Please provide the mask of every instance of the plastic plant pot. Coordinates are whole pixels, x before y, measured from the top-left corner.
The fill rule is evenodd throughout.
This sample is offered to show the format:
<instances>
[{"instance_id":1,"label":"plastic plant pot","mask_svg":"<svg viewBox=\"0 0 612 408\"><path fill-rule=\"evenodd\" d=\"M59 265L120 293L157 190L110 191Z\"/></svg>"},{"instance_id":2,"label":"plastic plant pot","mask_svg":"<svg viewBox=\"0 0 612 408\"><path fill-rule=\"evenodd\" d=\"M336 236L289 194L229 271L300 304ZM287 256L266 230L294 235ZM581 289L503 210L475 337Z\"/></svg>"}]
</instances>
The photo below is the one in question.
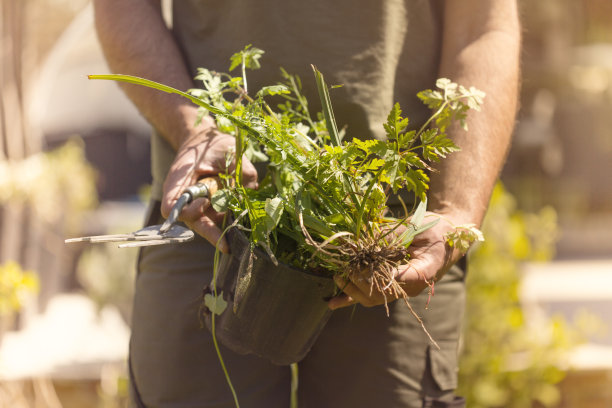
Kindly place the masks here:
<instances>
[{"instance_id":1,"label":"plastic plant pot","mask_svg":"<svg viewBox=\"0 0 612 408\"><path fill-rule=\"evenodd\" d=\"M216 290L229 303L221 314L215 316L215 331L218 341L235 352L241 354L252 354L265 358L278 365L286 365L299 361L305 357L328 320L332 312L327 305L327 300L334 295L336 288L332 278L320 276L279 263L275 265L266 253L258 248L251 253L246 236L238 228L231 228L226 235L232 253L221 257L216 279ZM211 328L211 312L205 308L204 320L209 329ZM205 291L211 292L212 283Z\"/></svg>"}]
</instances>

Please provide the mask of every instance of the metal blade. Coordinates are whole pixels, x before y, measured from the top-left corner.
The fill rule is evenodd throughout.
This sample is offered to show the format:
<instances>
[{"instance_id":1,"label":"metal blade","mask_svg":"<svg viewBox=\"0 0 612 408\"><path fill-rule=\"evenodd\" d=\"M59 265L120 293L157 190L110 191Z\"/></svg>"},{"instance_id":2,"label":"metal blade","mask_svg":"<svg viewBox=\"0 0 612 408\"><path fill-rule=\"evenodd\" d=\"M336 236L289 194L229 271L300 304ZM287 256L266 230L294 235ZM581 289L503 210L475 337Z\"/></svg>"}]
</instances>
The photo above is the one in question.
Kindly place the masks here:
<instances>
[{"instance_id":1,"label":"metal blade","mask_svg":"<svg viewBox=\"0 0 612 408\"><path fill-rule=\"evenodd\" d=\"M137 239L132 242L119 245L120 248L151 246L185 242L190 241L194 238L195 235L193 231L178 225L172 225L168 231L164 233L159 233L160 225L149 227L151 229L145 232L152 234L147 236L147 239Z\"/></svg>"},{"instance_id":2,"label":"metal blade","mask_svg":"<svg viewBox=\"0 0 612 408\"><path fill-rule=\"evenodd\" d=\"M87 242L94 243L119 242L133 241L133 243L121 245L120 247L142 246L151 245L159 245L165 243L185 242L193 239L194 235L193 231L178 225L173 225L164 233L160 232L160 225L150 226L129 234L116 234L92 236L66 239L65 243Z\"/></svg>"},{"instance_id":3,"label":"metal blade","mask_svg":"<svg viewBox=\"0 0 612 408\"><path fill-rule=\"evenodd\" d=\"M66 238L65 243L89 242L94 243L115 242L126 241L133 238L134 236L133 232L128 234L116 234L106 235L90 236L67 239Z\"/></svg>"}]
</instances>

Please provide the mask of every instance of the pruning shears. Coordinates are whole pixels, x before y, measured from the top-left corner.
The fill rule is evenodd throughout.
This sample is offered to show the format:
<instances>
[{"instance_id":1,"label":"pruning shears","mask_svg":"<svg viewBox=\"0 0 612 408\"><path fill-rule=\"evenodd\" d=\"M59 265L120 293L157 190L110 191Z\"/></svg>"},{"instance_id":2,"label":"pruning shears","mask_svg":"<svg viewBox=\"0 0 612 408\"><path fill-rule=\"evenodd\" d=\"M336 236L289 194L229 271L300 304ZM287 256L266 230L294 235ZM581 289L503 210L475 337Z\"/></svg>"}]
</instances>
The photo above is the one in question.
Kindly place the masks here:
<instances>
[{"instance_id":1,"label":"pruning shears","mask_svg":"<svg viewBox=\"0 0 612 408\"><path fill-rule=\"evenodd\" d=\"M194 236L194 232L189 229L177 224L178 218L182 210L196 198L205 197L210 198L217 190L219 186L219 179L210 177L201 180L190 187L186 188L172 208L168 217L163 224L146 227L131 233L123 234L99 235L66 239L65 243L87 242L92 243L125 242L119 245L120 248L151 246L187 242L193 240Z\"/></svg>"}]
</instances>

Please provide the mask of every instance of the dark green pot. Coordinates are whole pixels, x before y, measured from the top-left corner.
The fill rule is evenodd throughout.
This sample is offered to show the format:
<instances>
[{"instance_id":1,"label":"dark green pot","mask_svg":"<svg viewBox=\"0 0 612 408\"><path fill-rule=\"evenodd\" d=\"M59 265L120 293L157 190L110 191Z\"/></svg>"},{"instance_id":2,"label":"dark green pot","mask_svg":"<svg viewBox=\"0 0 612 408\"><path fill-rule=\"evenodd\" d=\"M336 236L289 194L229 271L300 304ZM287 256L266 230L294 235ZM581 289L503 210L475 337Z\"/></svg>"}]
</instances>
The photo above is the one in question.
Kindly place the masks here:
<instances>
[{"instance_id":1,"label":"dark green pot","mask_svg":"<svg viewBox=\"0 0 612 408\"><path fill-rule=\"evenodd\" d=\"M245 235L238 228L231 228L226 234L232 255L222 255L216 280L218 294L223 293L224 300L228 302L227 308L219 315L215 316L216 337L223 345L240 354L253 354L268 359L278 365L291 364L304 358L312 346L331 315L326 301L335 294L335 284L331 278L320 276L282 264L275 265L264 251L256 248L252 255ZM211 314L206 308L205 320L207 327L211 328ZM252 261L252 268L247 267Z\"/></svg>"}]
</instances>

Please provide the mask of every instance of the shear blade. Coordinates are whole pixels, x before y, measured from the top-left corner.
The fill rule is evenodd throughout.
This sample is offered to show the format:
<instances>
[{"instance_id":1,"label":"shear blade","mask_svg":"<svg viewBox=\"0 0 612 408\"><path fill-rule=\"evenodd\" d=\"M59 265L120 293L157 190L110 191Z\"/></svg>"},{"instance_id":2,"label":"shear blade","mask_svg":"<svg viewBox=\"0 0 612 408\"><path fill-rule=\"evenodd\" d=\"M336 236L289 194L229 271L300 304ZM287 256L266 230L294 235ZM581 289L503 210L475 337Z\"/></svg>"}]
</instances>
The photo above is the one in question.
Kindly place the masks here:
<instances>
[{"instance_id":1,"label":"shear blade","mask_svg":"<svg viewBox=\"0 0 612 408\"><path fill-rule=\"evenodd\" d=\"M128 243L120 245L120 247L129 247L159 245L169 243L185 242L193 239L194 235L193 231L178 225L172 225L170 229L164 233L160 233L160 224L154 226L150 226L129 234L119 234L103 235L74 238L65 240L66 243L85 242L95 243L118 242L122 242L131 241Z\"/></svg>"},{"instance_id":2,"label":"shear blade","mask_svg":"<svg viewBox=\"0 0 612 408\"><path fill-rule=\"evenodd\" d=\"M152 227L148 227L142 230L138 231L136 237L130 242L119 245L120 248L151 246L185 242L192 240L194 237L194 232L186 228L174 224L166 233L159 233L160 226L157 225Z\"/></svg>"}]
</instances>

